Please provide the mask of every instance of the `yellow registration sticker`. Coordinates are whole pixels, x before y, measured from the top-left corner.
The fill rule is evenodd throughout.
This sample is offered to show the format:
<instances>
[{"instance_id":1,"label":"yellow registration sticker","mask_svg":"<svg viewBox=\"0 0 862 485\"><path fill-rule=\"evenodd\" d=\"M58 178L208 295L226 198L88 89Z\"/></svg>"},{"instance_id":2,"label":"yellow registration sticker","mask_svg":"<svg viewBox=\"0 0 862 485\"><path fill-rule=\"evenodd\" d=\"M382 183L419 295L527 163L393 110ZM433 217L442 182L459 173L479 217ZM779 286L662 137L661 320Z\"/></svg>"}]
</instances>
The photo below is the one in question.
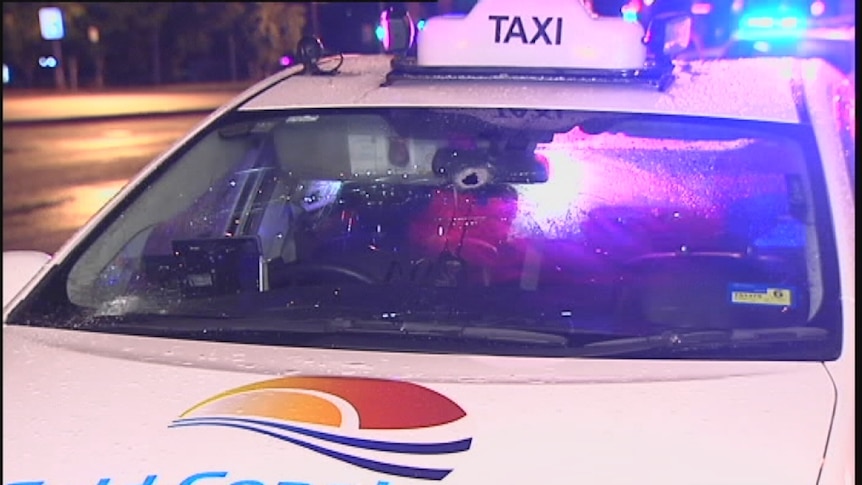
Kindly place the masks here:
<instances>
[{"instance_id":1,"label":"yellow registration sticker","mask_svg":"<svg viewBox=\"0 0 862 485\"><path fill-rule=\"evenodd\" d=\"M793 306L793 290L789 288L783 288L771 287L764 285L742 284L732 284L730 290L730 302L736 304L768 305L775 306Z\"/></svg>"}]
</instances>

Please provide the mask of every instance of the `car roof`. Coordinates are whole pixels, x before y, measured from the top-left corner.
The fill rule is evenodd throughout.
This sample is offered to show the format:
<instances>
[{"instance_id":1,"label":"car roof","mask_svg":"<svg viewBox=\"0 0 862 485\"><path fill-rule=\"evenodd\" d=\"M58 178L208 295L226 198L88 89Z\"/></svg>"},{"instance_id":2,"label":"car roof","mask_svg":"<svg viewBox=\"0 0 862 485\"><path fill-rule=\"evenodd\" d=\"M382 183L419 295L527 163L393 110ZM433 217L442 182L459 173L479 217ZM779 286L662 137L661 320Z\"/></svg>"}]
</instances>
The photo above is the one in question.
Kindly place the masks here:
<instances>
[{"instance_id":1,"label":"car roof","mask_svg":"<svg viewBox=\"0 0 862 485\"><path fill-rule=\"evenodd\" d=\"M430 79L397 81L384 86L392 57L385 55L347 55L338 73L334 75L298 75L298 69L277 74L237 107L241 111L346 107L441 107L562 109L669 114L796 123L800 122L800 73L806 61L789 58L761 58L694 61L679 65L675 81L664 92L646 85L618 83L589 83L570 81L550 81L499 79Z\"/></svg>"}]
</instances>

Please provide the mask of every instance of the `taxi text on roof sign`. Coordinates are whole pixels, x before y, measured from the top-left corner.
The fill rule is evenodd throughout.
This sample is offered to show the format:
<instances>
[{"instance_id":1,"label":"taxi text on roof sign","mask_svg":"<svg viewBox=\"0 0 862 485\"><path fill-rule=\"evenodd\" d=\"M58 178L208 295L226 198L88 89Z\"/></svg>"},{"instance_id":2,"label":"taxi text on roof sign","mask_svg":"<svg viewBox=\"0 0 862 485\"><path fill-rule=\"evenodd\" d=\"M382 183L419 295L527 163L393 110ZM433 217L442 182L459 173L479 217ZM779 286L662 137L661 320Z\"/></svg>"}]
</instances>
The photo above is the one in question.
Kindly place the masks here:
<instances>
[{"instance_id":1,"label":"taxi text on roof sign","mask_svg":"<svg viewBox=\"0 0 862 485\"><path fill-rule=\"evenodd\" d=\"M648 50L643 42L645 32L640 24L617 18L594 17L581 0L480 0L466 16L443 16L430 18L417 37L417 63L421 66L456 66L601 69L636 69L644 67Z\"/></svg>"}]
</instances>

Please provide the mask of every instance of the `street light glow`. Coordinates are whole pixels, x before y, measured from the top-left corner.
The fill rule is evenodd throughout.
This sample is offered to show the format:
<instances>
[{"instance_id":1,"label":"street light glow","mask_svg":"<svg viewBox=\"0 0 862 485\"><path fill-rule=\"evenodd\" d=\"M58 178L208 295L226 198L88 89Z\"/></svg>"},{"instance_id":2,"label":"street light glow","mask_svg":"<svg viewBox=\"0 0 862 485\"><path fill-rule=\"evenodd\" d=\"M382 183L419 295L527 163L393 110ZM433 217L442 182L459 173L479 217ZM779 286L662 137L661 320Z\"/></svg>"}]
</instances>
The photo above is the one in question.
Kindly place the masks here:
<instances>
[{"instance_id":1,"label":"street light glow","mask_svg":"<svg viewBox=\"0 0 862 485\"><path fill-rule=\"evenodd\" d=\"M99 42L100 38L100 34L98 28L94 26L90 26L87 31L88 35L88 39L91 43L95 44Z\"/></svg>"},{"instance_id":2,"label":"street light glow","mask_svg":"<svg viewBox=\"0 0 862 485\"><path fill-rule=\"evenodd\" d=\"M60 8L56 7L45 7L39 9L38 13L39 17L40 31L44 40L54 41L63 39L65 35L62 12Z\"/></svg>"},{"instance_id":3,"label":"street light glow","mask_svg":"<svg viewBox=\"0 0 862 485\"><path fill-rule=\"evenodd\" d=\"M38 63L40 67L45 68L51 69L56 68L58 63L56 58L53 56L43 56L39 58Z\"/></svg>"}]
</instances>

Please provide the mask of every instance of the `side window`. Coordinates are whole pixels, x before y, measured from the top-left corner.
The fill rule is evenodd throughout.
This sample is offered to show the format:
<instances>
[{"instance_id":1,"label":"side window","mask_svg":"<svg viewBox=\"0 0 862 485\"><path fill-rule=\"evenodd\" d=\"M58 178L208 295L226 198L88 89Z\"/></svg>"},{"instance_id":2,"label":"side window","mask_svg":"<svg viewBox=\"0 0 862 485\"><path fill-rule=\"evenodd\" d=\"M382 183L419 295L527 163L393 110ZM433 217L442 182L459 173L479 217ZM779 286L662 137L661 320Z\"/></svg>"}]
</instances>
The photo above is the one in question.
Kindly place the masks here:
<instances>
[{"instance_id":1,"label":"side window","mask_svg":"<svg viewBox=\"0 0 862 485\"><path fill-rule=\"evenodd\" d=\"M842 148L851 182L855 190L855 85L847 79L836 88L833 99L834 103L834 110L837 126L842 144Z\"/></svg>"}]
</instances>

